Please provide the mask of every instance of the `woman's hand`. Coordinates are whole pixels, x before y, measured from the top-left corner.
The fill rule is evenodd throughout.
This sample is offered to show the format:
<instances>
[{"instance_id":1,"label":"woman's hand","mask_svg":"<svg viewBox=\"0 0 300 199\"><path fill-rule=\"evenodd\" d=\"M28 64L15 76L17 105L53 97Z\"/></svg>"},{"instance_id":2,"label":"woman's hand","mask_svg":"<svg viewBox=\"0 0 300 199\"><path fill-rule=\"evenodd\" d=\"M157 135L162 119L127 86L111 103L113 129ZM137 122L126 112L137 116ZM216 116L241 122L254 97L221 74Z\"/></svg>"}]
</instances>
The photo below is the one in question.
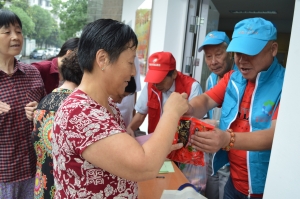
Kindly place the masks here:
<instances>
[{"instance_id":1,"label":"woman's hand","mask_svg":"<svg viewBox=\"0 0 300 199\"><path fill-rule=\"evenodd\" d=\"M163 112L172 111L180 117L181 116L188 111L189 107L189 105L187 99L188 97L186 93L184 93L180 94L176 92L173 92L168 99L165 104L163 110L165 111Z\"/></svg>"},{"instance_id":2,"label":"woman's hand","mask_svg":"<svg viewBox=\"0 0 300 199\"><path fill-rule=\"evenodd\" d=\"M176 144L172 144L170 149L170 153L171 152L175 150L177 150L183 147L183 143L178 143Z\"/></svg>"},{"instance_id":3,"label":"woman's hand","mask_svg":"<svg viewBox=\"0 0 300 199\"><path fill-rule=\"evenodd\" d=\"M36 101L32 101L34 102L31 102L27 104L26 104L25 108L26 116L30 121L32 121L34 116L34 110L36 110L38 103Z\"/></svg>"},{"instance_id":4,"label":"woman's hand","mask_svg":"<svg viewBox=\"0 0 300 199\"><path fill-rule=\"evenodd\" d=\"M0 102L0 114L5 113L6 113L11 109L10 106L9 104L8 106L8 104L1 101Z\"/></svg>"}]
</instances>

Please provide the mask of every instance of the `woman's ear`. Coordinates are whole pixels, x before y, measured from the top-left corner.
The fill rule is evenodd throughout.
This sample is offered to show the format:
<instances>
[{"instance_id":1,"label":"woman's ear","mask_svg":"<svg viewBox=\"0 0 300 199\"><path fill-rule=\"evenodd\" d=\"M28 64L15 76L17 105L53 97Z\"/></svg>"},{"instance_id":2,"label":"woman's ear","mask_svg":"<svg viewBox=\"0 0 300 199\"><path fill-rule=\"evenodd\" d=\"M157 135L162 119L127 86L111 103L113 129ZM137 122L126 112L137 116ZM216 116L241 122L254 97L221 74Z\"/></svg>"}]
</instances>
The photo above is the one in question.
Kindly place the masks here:
<instances>
[{"instance_id":1,"label":"woman's ear","mask_svg":"<svg viewBox=\"0 0 300 199\"><path fill-rule=\"evenodd\" d=\"M109 61L107 52L105 50L101 49L99 50L98 50L96 54L95 61L98 67L100 67L101 70L104 70L106 66L107 64L108 66Z\"/></svg>"}]
</instances>

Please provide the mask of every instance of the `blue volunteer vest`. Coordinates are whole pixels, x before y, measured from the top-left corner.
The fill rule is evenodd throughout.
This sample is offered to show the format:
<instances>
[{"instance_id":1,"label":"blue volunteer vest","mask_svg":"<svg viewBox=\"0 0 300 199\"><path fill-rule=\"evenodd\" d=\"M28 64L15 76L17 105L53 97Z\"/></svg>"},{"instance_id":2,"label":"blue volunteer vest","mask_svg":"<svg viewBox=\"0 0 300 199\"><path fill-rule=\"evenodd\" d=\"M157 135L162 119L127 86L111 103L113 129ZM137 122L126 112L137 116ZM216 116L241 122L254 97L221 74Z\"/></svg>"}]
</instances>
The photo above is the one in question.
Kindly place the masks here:
<instances>
[{"instance_id":1,"label":"blue volunteer vest","mask_svg":"<svg viewBox=\"0 0 300 199\"><path fill-rule=\"evenodd\" d=\"M218 82L218 75L214 74L216 73L211 73L206 82L206 86L205 91L207 91L214 87ZM211 120L214 112L214 109L212 109L208 111L209 113L209 117ZM231 69L237 71L238 69L236 65L234 63L233 69Z\"/></svg>"}]
</instances>

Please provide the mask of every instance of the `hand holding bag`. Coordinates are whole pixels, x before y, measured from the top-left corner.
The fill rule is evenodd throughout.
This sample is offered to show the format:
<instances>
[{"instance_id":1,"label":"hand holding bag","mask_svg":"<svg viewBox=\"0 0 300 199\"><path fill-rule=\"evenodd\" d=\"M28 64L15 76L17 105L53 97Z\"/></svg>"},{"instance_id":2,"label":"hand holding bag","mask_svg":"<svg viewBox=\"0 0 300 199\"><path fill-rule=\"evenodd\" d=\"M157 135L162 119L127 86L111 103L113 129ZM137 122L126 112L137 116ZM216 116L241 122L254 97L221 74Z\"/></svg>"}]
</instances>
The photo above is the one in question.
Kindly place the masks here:
<instances>
[{"instance_id":1,"label":"hand holding bag","mask_svg":"<svg viewBox=\"0 0 300 199\"><path fill-rule=\"evenodd\" d=\"M198 166L205 166L205 153L201 151L197 151L192 145L190 141L191 139L191 135L192 135L197 131L210 131L214 129L214 126L204 122L198 119L193 117L183 116L178 123L178 129L175 135L175 137L173 141L173 144L179 143L183 143L183 147L180 149L172 151L167 157L168 158L176 162L187 164L190 164Z\"/></svg>"}]
</instances>

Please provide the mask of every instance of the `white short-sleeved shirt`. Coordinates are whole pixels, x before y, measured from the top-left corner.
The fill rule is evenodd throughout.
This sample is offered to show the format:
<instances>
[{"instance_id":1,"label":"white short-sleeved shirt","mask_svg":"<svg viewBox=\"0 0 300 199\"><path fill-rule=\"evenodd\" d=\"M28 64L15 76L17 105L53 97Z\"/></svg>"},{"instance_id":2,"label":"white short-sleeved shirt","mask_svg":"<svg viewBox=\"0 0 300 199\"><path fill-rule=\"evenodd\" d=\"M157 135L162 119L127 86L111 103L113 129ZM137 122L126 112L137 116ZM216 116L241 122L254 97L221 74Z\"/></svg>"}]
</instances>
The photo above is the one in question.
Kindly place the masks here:
<instances>
[{"instance_id":1,"label":"white short-sleeved shirt","mask_svg":"<svg viewBox=\"0 0 300 199\"><path fill-rule=\"evenodd\" d=\"M120 104L117 104L117 108L118 107L120 111L126 126L127 127L130 122L131 122L135 103L135 95L129 95L124 98ZM137 57L136 56L135 61L136 74L135 76L136 88L136 92L140 91L141 89L140 76L140 72L139 61Z\"/></svg>"},{"instance_id":2,"label":"white short-sleeved shirt","mask_svg":"<svg viewBox=\"0 0 300 199\"><path fill-rule=\"evenodd\" d=\"M143 114L148 114L148 108L147 104L148 100L148 83L146 83L141 92L140 97L139 97L135 106L135 110L140 113ZM189 98L188 99L189 101L194 97L199 95L203 93L202 90L202 89L199 83L195 81L192 85ZM174 81L171 87L168 91L162 93L162 103L163 103L162 107L171 94L171 93L175 91L175 81Z\"/></svg>"}]
</instances>

